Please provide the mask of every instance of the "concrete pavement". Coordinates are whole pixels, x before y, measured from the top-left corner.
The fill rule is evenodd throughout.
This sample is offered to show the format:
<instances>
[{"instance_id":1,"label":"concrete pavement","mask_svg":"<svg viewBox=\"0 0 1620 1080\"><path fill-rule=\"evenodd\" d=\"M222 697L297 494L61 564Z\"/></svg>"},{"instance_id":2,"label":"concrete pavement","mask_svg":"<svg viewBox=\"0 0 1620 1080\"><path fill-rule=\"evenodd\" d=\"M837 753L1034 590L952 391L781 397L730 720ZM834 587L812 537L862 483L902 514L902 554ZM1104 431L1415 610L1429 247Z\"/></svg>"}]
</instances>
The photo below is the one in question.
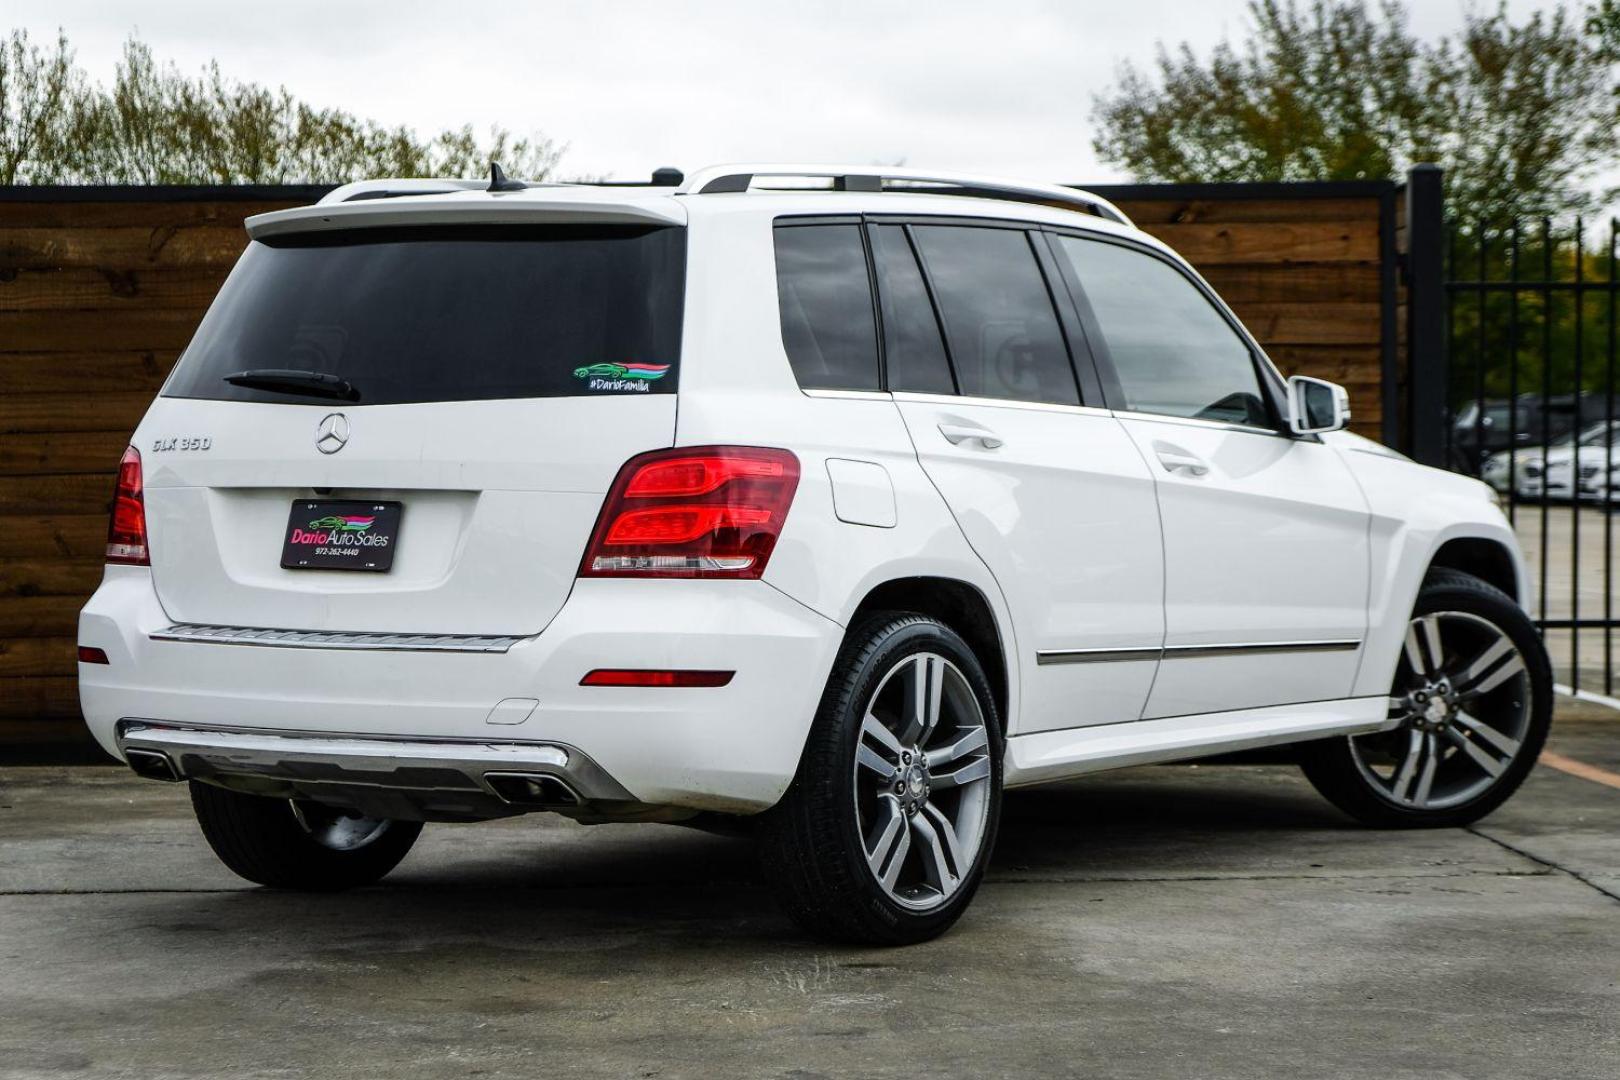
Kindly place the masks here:
<instances>
[{"instance_id":1,"label":"concrete pavement","mask_svg":"<svg viewBox=\"0 0 1620 1080\"><path fill-rule=\"evenodd\" d=\"M213 861L193 823L183 789L140 781L113 767L0 769L0 1076L769 1077L927 1076L1612 1078L1620 1074L1620 789L1540 767L1516 799L1474 830L1392 833L1355 828L1316 796L1290 766L1208 765L1126 770L1057 789L1011 795L991 875L965 920L942 941L901 951L833 948L801 938L757 883L748 843L665 826L580 826L544 816L478 826L430 826L416 850L382 886L340 896L282 895L246 887ZM1565 706L1552 748L1620 774L1620 718L1593 707Z\"/></svg>"}]
</instances>

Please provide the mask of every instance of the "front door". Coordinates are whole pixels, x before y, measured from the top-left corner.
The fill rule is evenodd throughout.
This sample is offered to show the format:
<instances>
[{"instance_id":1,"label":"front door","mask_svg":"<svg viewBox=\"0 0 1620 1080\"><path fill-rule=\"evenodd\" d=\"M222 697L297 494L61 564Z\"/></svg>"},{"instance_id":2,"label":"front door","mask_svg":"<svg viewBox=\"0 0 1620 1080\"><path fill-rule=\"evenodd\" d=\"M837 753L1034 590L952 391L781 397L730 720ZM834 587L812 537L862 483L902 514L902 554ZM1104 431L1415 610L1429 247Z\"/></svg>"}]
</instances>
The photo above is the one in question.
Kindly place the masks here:
<instances>
[{"instance_id":1,"label":"front door","mask_svg":"<svg viewBox=\"0 0 1620 1080\"><path fill-rule=\"evenodd\" d=\"M1144 247L1064 235L1056 242L1078 282L1082 311L1102 342L1098 358L1110 404L1155 479L1164 535L1166 632L1163 658L1144 716L1152 718L1336 699L1350 694L1367 625L1369 518L1363 494L1337 451L1313 437L1295 437L1283 429L1271 373L1248 340L1196 282L1171 260Z\"/></svg>"}]
</instances>

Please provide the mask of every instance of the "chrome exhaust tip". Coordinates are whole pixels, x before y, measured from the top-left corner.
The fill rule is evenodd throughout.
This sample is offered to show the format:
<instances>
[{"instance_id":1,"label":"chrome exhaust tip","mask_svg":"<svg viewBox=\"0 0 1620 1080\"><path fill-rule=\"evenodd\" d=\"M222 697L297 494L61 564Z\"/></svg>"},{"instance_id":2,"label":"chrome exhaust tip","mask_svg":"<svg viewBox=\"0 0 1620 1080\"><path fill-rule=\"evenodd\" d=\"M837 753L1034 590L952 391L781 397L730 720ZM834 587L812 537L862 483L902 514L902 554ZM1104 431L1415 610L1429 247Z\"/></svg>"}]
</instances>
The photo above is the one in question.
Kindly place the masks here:
<instances>
[{"instance_id":1,"label":"chrome exhaust tip","mask_svg":"<svg viewBox=\"0 0 1620 1080\"><path fill-rule=\"evenodd\" d=\"M484 774L485 783L503 802L516 806L539 808L572 807L582 806L583 800L565 781L551 774L491 772Z\"/></svg>"},{"instance_id":2,"label":"chrome exhaust tip","mask_svg":"<svg viewBox=\"0 0 1620 1080\"><path fill-rule=\"evenodd\" d=\"M131 748L125 750L126 763L138 775L144 778L168 782L179 782L184 778L167 755L158 751Z\"/></svg>"}]
</instances>

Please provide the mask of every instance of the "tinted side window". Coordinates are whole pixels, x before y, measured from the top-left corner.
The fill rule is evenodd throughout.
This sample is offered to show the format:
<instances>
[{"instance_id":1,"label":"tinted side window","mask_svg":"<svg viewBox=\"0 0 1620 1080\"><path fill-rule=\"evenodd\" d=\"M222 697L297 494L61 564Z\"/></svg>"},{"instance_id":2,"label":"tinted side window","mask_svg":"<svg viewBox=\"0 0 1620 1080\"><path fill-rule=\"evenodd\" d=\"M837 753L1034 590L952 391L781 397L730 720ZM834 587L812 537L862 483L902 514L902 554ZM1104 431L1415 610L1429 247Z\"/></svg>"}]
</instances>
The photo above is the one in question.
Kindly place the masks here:
<instances>
[{"instance_id":1,"label":"tinted side window","mask_svg":"<svg viewBox=\"0 0 1620 1080\"><path fill-rule=\"evenodd\" d=\"M910 243L902 226L886 225L874 228L874 253L883 305L885 348L889 390L953 395L956 391L938 321Z\"/></svg>"},{"instance_id":2,"label":"tinted side window","mask_svg":"<svg viewBox=\"0 0 1620 1080\"><path fill-rule=\"evenodd\" d=\"M870 282L860 227L851 225L781 226L774 229L778 292L784 344L797 380L802 388L874 390L879 388L876 330Z\"/></svg>"},{"instance_id":3,"label":"tinted side window","mask_svg":"<svg viewBox=\"0 0 1620 1080\"><path fill-rule=\"evenodd\" d=\"M1105 338L1125 399L1125 407L1133 411L1270 427L1272 423L1250 349L1202 292L1177 269L1156 257L1120 245L1071 237L1060 237L1060 248L1071 262Z\"/></svg>"},{"instance_id":4,"label":"tinted side window","mask_svg":"<svg viewBox=\"0 0 1620 1080\"><path fill-rule=\"evenodd\" d=\"M1078 390L1050 293L1027 235L1019 230L931 225L916 227L913 232L934 289L961 394L972 396L1078 405Z\"/></svg>"}]
</instances>

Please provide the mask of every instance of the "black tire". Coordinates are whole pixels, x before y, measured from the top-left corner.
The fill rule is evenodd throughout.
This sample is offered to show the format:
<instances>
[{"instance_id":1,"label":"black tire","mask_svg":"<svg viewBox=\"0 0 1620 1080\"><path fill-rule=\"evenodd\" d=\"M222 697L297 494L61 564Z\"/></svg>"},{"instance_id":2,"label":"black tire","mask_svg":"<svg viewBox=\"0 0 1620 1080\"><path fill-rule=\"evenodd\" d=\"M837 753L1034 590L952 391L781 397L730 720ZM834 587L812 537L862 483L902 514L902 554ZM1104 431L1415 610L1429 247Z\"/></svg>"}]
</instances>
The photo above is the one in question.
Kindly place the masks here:
<instances>
[{"instance_id":1,"label":"black tire","mask_svg":"<svg viewBox=\"0 0 1620 1080\"><path fill-rule=\"evenodd\" d=\"M318 841L307 823L316 820L318 815L335 820L339 812L319 805L241 793L191 780L190 793L197 820L210 847L230 870L248 880L271 888L302 891L338 891L374 883L391 871L407 854L423 828L420 822L394 820L381 822L374 834L350 847L340 849Z\"/></svg>"},{"instance_id":2,"label":"black tire","mask_svg":"<svg viewBox=\"0 0 1620 1080\"><path fill-rule=\"evenodd\" d=\"M1002 776L1002 730L991 689L978 658L960 636L941 622L920 614L878 612L852 626L838 655L803 752L798 772L781 802L761 817L758 840L763 870L789 914L812 935L841 942L875 945L904 945L932 939L951 927L970 903L988 862L999 822ZM890 896L869 864L856 803L859 794L856 755L866 711L889 677L921 654L945 658L962 678L951 683L960 699L964 683L980 713L986 746L973 752L974 771L983 775L988 760L988 786L976 789L972 820L983 822L977 850L954 889L931 910L914 910ZM919 806L935 800L930 815L951 797L942 774L931 778L940 792L924 795ZM896 856L896 860L925 858L921 845L914 854ZM913 826L904 817L898 827L910 837ZM888 799L886 783L879 798ZM958 814L969 813L959 801Z\"/></svg>"},{"instance_id":3,"label":"black tire","mask_svg":"<svg viewBox=\"0 0 1620 1080\"><path fill-rule=\"evenodd\" d=\"M1501 705L1526 709L1521 736L1505 767L1481 791L1453 804L1427 808L1401 804L1357 762L1370 741L1412 737L1413 717L1388 734L1323 740L1301 746L1300 764L1307 778L1332 804L1366 825L1389 828L1455 827L1470 824L1492 812L1514 793L1532 769L1546 740L1552 717L1552 671L1543 643L1528 615L1504 593L1477 577L1453 570L1439 569L1430 572L1417 597L1412 619L1449 612L1482 619L1508 638L1523 662L1524 679L1513 680L1491 693L1507 695ZM1414 675L1403 651L1391 697L1402 697L1420 677ZM1439 671L1453 679L1469 658L1453 659ZM1444 745L1439 734L1434 742Z\"/></svg>"}]
</instances>

